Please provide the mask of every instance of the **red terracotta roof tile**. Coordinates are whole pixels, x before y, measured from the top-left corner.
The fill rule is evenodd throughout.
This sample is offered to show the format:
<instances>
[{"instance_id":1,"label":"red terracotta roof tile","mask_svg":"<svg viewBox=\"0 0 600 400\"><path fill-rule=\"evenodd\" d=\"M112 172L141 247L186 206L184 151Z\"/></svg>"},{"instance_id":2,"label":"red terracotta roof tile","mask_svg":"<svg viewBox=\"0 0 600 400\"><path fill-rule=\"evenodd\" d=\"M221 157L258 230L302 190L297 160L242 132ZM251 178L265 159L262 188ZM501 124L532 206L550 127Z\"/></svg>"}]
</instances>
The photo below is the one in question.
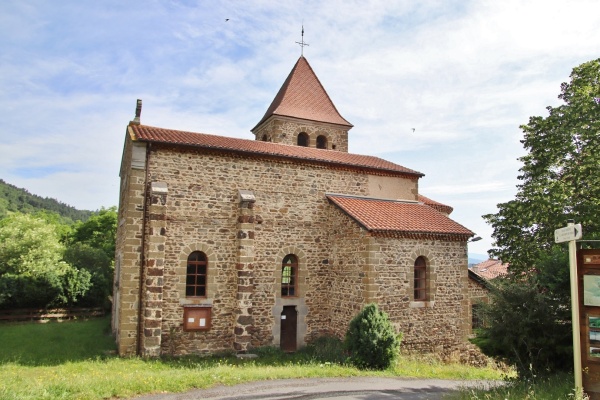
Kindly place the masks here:
<instances>
[{"instance_id":1,"label":"red terracotta roof tile","mask_svg":"<svg viewBox=\"0 0 600 400\"><path fill-rule=\"evenodd\" d=\"M487 280L489 280L508 273L509 264L503 264L501 260L489 259L472 267L471 270L472 271L479 276Z\"/></svg>"},{"instance_id":2,"label":"red terracotta roof tile","mask_svg":"<svg viewBox=\"0 0 600 400\"><path fill-rule=\"evenodd\" d=\"M453 207L440 203L420 194L418 196L418 201L423 203L439 211L448 215L452 213L453 209Z\"/></svg>"},{"instance_id":3,"label":"red terracotta roof tile","mask_svg":"<svg viewBox=\"0 0 600 400\"><path fill-rule=\"evenodd\" d=\"M327 198L367 229L371 231L377 231L400 232L414 234L421 234L458 235L465 236L465 240L474 234L470 230L452 220L445 215L422 203L383 200L332 194L327 194Z\"/></svg>"},{"instance_id":4,"label":"red terracotta roof tile","mask_svg":"<svg viewBox=\"0 0 600 400\"><path fill-rule=\"evenodd\" d=\"M292 117L314 121L330 123L352 127L352 124L341 116L317 77L305 58L301 56L286 79L264 116L252 131L267 119L273 115Z\"/></svg>"},{"instance_id":5,"label":"red terracotta roof tile","mask_svg":"<svg viewBox=\"0 0 600 400\"><path fill-rule=\"evenodd\" d=\"M133 140L178 145L182 145L202 148L245 153L257 156L271 156L288 158L303 162L316 162L345 167L364 168L418 177L425 176L423 174L377 157L349 153L338 151L320 149L258 141L182 131L133 124L129 126Z\"/></svg>"}]
</instances>

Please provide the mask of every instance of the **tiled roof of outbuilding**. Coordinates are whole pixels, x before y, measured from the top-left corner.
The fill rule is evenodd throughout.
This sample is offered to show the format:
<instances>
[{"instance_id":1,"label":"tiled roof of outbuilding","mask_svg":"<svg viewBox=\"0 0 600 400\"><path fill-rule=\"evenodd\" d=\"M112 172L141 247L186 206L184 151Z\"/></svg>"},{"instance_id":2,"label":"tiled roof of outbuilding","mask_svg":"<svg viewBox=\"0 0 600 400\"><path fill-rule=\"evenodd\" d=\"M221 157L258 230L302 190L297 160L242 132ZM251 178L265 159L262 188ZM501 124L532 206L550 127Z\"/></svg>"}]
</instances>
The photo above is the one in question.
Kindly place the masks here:
<instances>
[{"instance_id":1,"label":"tiled roof of outbuilding","mask_svg":"<svg viewBox=\"0 0 600 400\"><path fill-rule=\"evenodd\" d=\"M142 125L131 124L129 128L133 140L186 146L242 153L251 154L258 156L270 156L287 158L305 162L315 162L344 167L364 168L418 177L424 176L424 174L377 157L348 153L344 152L281 144L198 133L166 129Z\"/></svg>"},{"instance_id":2,"label":"tiled roof of outbuilding","mask_svg":"<svg viewBox=\"0 0 600 400\"><path fill-rule=\"evenodd\" d=\"M464 236L464 240L473 235L473 232L434 209L422 203L385 200L334 194L327 194L327 198L368 230L378 232L394 232L411 234L456 235Z\"/></svg>"},{"instance_id":3,"label":"tiled roof of outbuilding","mask_svg":"<svg viewBox=\"0 0 600 400\"><path fill-rule=\"evenodd\" d=\"M504 263L500 260L492 259L488 259L472 267L471 270L472 271L479 276L487 280L489 280L508 273L508 269L509 265Z\"/></svg>"},{"instance_id":4,"label":"tiled roof of outbuilding","mask_svg":"<svg viewBox=\"0 0 600 400\"><path fill-rule=\"evenodd\" d=\"M453 207L444 204L431 199L427 197L420 194L418 196L418 200L423 203L443 213L448 214L448 215L452 213L453 209Z\"/></svg>"},{"instance_id":5,"label":"tiled roof of outbuilding","mask_svg":"<svg viewBox=\"0 0 600 400\"><path fill-rule=\"evenodd\" d=\"M305 58L301 56L290 73L263 117L253 130L272 115L276 115L285 116L352 127L352 124L341 116L317 77Z\"/></svg>"}]
</instances>

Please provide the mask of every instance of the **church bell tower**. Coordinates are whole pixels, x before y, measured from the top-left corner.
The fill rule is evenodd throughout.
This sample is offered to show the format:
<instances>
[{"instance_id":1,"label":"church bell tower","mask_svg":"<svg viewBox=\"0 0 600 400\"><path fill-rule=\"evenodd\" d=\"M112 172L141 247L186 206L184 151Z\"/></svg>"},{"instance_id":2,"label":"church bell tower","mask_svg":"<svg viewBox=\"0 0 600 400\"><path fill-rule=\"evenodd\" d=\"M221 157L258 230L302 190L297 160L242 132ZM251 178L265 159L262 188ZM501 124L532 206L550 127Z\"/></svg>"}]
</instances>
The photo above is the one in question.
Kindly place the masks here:
<instances>
[{"instance_id":1,"label":"church bell tower","mask_svg":"<svg viewBox=\"0 0 600 400\"><path fill-rule=\"evenodd\" d=\"M354 126L341 116L306 59L302 55L298 60L261 120L251 131L255 136L256 140L337 151L348 152L348 131Z\"/></svg>"}]
</instances>

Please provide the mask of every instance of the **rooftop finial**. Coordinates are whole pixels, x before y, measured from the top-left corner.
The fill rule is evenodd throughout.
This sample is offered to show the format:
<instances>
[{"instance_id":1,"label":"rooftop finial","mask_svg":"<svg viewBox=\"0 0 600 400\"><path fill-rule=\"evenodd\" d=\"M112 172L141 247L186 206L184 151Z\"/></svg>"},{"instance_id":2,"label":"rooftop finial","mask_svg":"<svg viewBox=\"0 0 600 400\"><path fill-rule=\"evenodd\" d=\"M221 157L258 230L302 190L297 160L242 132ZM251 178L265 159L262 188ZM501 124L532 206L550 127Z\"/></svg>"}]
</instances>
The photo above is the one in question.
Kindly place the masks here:
<instances>
[{"instance_id":1,"label":"rooftop finial","mask_svg":"<svg viewBox=\"0 0 600 400\"><path fill-rule=\"evenodd\" d=\"M305 46L309 46L309 44L304 42L304 30L303 25L302 23L302 28L301 41L299 42L295 42L301 46L301 56L303 56L303 49Z\"/></svg>"}]
</instances>

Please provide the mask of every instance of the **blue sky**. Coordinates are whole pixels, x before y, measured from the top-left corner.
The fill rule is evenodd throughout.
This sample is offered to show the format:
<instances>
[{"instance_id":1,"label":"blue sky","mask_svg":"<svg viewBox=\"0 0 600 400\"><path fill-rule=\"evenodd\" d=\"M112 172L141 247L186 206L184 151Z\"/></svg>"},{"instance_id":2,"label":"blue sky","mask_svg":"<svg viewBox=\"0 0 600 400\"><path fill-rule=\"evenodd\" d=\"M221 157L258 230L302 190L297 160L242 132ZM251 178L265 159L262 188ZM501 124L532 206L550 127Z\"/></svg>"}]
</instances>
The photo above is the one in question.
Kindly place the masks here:
<instances>
[{"instance_id":1,"label":"blue sky","mask_svg":"<svg viewBox=\"0 0 600 400\"><path fill-rule=\"evenodd\" d=\"M259 121L299 56L301 25L305 27L305 55L342 115L354 125L350 133L350 152L378 156L424 173L419 189L424 195L455 207L452 217L484 238L470 245L470 252L484 253L492 246L491 231L480 215L496 212L496 204L515 197L522 135L519 126L535 115L546 115L545 107L559 105L560 83L568 80L573 67L600 56L600 2L595 0L417 1L364 0L360 1L80 1L28 1L0 2L0 178L38 195L52 197L79 208L93 210L118 204L119 168L126 125L133 117L137 98L143 99L142 124L251 139L250 129Z\"/></svg>"}]
</instances>

